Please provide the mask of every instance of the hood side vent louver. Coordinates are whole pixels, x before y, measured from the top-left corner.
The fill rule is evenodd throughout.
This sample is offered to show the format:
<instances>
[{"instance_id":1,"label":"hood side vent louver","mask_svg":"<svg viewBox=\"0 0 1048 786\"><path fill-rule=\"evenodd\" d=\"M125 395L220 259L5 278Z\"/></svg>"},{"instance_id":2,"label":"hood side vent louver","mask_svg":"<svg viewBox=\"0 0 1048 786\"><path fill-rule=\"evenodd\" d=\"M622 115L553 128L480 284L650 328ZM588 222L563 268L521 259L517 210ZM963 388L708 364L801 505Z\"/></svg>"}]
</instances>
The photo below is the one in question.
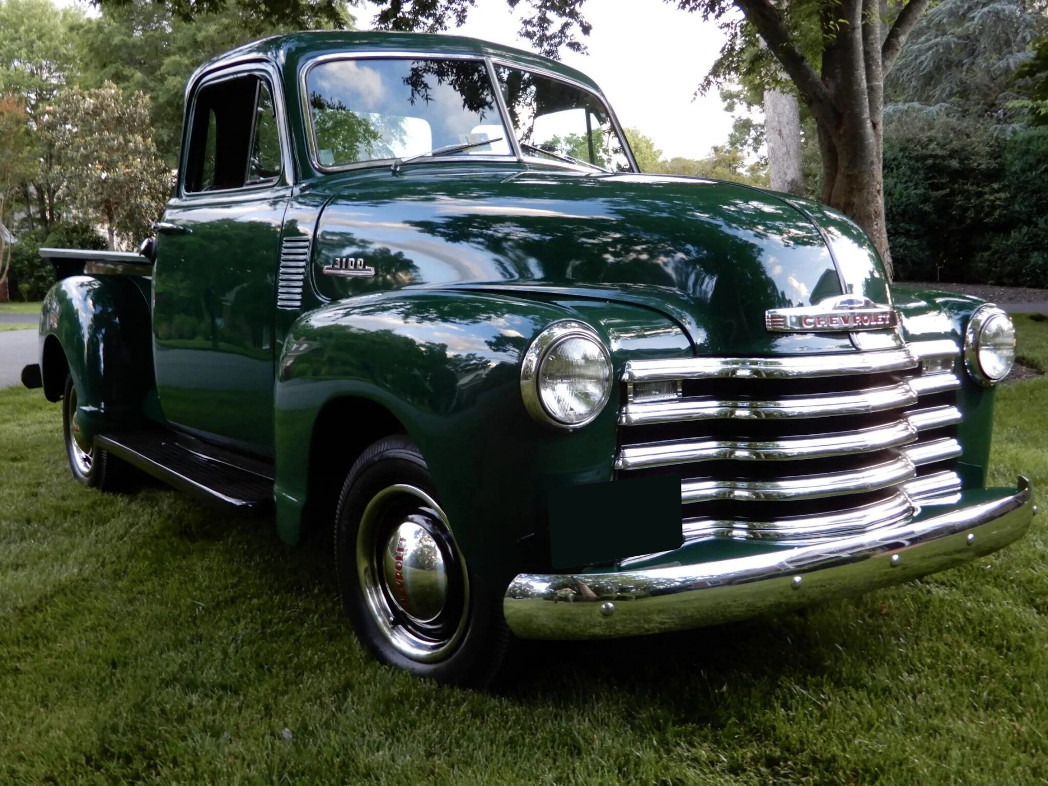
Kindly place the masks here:
<instances>
[{"instance_id":1,"label":"hood side vent louver","mask_svg":"<svg viewBox=\"0 0 1048 786\"><path fill-rule=\"evenodd\" d=\"M296 310L301 308L305 278L310 256L310 238L305 236L292 236L283 238L277 284L277 308L281 310Z\"/></svg>"}]
</instances>

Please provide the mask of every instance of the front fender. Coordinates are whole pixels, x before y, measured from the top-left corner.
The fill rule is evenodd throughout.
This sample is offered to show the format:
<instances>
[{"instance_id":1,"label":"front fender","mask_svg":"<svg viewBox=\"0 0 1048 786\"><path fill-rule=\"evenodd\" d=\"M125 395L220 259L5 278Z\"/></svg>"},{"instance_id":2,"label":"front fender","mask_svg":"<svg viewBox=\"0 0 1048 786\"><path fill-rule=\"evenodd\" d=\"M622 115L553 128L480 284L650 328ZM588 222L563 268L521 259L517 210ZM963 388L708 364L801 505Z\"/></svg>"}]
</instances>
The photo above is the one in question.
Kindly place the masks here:
<instances>
[{"instance_id":1,"label":"front fender","mask_svg":"<svg viewBox=\"0 0 1048 786\"><path fill-rule=\"evenodd\" d=\"M335 401L348 400L381 406L401 424L426 457L436 489L459 544L475 572L487 579L508 581L523 563L540 564L549 557L544 526L547 488L556 485L610 480L616 437L617 390L603 413L586 427L572 433L536 423L525 411L519 388L520 359L534 336L552 322L581 317L564 305L475 292L399 292L332 304L304 316L292 327L279 362L276 389L275 447L278 524L283 539L294 542L300 537L310 471L310 440L320 413ZM353 422L341 425L351 431Z\"/></svg>"},{"instance_id":2,"label":"front fender","mask_svg":"<svg viewBox=\"0 0 1048 786\"><path fill-rule=\"evenodd\" d=\"M155 387L153 373L149 307L139 287L130 279L114 276L84 276L67 277L52 286L42 305L40 328L41 350L41 368L46 398L56 402L62 395L66 372L70 373L77 388L80 422L88 438L110 425L134 423L146 409L146 398Z\"/></svg>"}]
</instances>

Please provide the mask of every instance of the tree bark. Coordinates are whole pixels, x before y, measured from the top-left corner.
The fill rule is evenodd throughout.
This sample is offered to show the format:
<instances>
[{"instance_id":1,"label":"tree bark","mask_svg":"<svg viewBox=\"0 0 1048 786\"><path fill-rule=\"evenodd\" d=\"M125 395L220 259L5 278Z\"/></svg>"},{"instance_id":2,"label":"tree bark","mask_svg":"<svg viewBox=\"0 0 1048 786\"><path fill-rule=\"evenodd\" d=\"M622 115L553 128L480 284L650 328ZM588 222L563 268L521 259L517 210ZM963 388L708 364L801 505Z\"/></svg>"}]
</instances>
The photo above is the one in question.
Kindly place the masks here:
<instances>
[{"instance_id":1,"label":"tree bark","mask_svg":"<svg viewBox=\"0 0 1048 786\"><path fill-rule=\"evenodd\" d=\"M765 129L771 189L799 196L803 196L803 177L801 157L801 140L799 106L795 96L775 90L765 90L764 97Z\"/></svg>"}]
</instances>

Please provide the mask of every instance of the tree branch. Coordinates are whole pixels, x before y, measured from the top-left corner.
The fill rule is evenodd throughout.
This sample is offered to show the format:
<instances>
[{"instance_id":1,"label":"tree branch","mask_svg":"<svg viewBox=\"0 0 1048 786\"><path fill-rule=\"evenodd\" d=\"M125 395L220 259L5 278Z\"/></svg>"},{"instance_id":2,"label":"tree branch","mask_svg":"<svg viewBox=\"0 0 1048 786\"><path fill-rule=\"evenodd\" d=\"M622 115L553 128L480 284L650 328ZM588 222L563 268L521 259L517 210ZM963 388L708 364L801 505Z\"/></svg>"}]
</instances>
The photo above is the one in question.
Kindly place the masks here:
<instances>
[{"instance_id":1,"label":"tree branch","mask_svg":"<svg viewBox=\"0 0 1048 786\"><path fill-rule=\"evenodd\" d=\"M887 76L903 48L908 37L919 19L928 7L930 0L909 0L899 14L891 28L884 42L882 49L882 74Z\"/></svg>"},{"instance_id":2,"label":"tree branch","mask_svg":"<svg viewBox=\"0 0 1048 786\"><path fill-rule=\"evenodd\" d=\"M790 33L782 16L771 0L734 0L736 5L756 29L769 48L806 100L810 109L819 122L831 127L836 125L838 113L828 89L812 66L791 40Z\"/></svg>"}]
</instances>

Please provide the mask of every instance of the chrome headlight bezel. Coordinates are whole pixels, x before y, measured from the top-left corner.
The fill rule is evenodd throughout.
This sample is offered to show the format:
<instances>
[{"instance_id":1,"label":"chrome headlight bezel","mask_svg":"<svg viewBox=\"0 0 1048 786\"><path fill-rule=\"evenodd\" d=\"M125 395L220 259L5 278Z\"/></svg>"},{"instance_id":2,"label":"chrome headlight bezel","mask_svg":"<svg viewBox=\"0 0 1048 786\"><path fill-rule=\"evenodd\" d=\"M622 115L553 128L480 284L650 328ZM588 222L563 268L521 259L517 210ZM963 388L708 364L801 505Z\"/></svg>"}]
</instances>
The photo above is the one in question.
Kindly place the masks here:
<instances>
[{"instance_id":1,"label":"chrome headlight bezel","mask_svg":"<svg viewBox=\"0 0 1048 786\"><path fill-rule=\"evenodd\" d=\"M977 308L970 318L965 332L964 347L964 361L969 374L980 386L988 387L996 384L1006 378L1014 363L1015 357L1015 331L1013 322L1007 313L992 303L988 303ZM986 336L987 330L1001 324L1002 319L1006 332L1005 342L996 341L988 345ZM1003 351L1003 358L994 365L983 354L996 351Z\"/></svg>"},{"instance_id":2,"label":"chrome headlight bezel","mask_svg":"<svg viewBox=\"0 0 1048 786\"><path fill-rule=\"evenodd\" d=\"M520 385L523 402L528 413L537 421L563 429L574 430L589 424L599 416L609 401L614 383L614 372L609 350L594 329L584 323L572 320L566 320L551 324L535 337L525 353L521 366ZM566 417L549 404L549 391L543 390L544 368L547 361L570 342L580 340L593 346L597 361L603 363L606 371L602 380L603 389L588 409L576 417Z\"/></svg>"}]
</instances>

